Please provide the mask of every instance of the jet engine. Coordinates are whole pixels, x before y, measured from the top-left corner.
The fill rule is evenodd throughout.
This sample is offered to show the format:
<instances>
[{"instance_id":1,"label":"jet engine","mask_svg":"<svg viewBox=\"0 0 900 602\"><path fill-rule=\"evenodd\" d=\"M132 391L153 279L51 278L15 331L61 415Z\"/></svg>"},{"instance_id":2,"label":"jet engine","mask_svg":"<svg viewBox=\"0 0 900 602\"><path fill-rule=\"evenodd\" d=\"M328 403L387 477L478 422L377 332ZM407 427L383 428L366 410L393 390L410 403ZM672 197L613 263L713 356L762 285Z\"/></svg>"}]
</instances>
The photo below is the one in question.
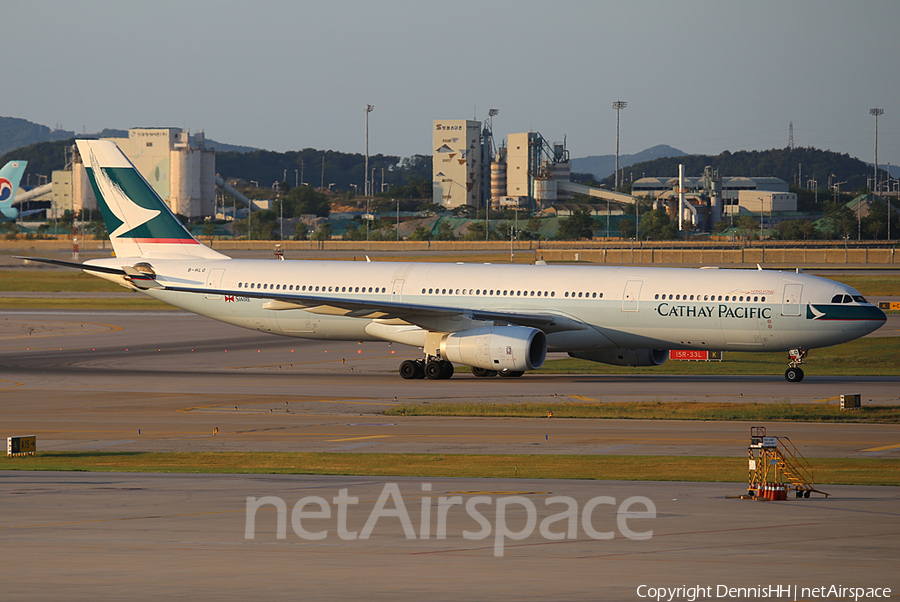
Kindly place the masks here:
<instances>
[{"instance_id":1,"label":"jet engine","mask_svg":"<svg viewBox=\"0 0 900 602\"><path fill-rule=\"evenodd\" d=\"M591 351L569 352L570 357L602 363L623 366L655 366L663 364L669 358L669 351L660 349L605 349Z\"/></svg>"},{"instance_id":2,"label":"jet engine","mask_svg":"<svg viewBox=\"0 0 900 602\"><path fill-rule=\"evenodd\" d=\"M453 362L495 371L518 371L533 370L541 367L545 360L547 351L546 335L540 330L518 326L491 326L450 333L442 339L440 344L441 358Z\"/></svg>"}]
</instances>

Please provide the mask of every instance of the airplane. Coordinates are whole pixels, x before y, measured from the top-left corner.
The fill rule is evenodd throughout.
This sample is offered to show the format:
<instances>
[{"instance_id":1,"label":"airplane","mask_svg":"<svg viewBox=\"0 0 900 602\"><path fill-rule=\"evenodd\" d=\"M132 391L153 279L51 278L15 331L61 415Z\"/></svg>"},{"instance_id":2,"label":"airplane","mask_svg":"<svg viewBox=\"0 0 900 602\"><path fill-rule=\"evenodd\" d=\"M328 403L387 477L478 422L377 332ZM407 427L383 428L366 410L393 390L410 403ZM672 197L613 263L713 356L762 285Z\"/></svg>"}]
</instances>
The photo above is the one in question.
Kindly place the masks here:
<instances>
[{"instance_id":1,"label":"airplane","mask_svg":"<svg viewBox=\"0 0 900 602\"><path fill-rule=\"evenodd\" d=\"M186 310L247 329L297 338L398 343L421 348L425 357L400 363L401 378L450 379L456 363L471 367L474 377L521 377L525 371L541 368L549 351L566 352L572 357L621 366L655 366L667 361L670 349L760 352L789 351L789 365L784 377L790 382L801 382L807 350L851 341L879 329L886 315L854 289L838 282L800 273L763 270L588 266L437 263L254 260L232 259L194 239L112 140L77 140L78 149L110 236L115 256L79 263L32 257L22 259L73 267Z\"/></svg>"},{"instance_id":2,"label":"airplane","mask_svg":"<svg viewBox=\"0 0 900 602\"><path fill-rule=\"evenodd\" d=\"M9 161L0 171L0 222L13 221L19 216L19 212L12 204L17 192L22 174L23 174L27 165L27 161Z\"/></svg>"}]
</instances>

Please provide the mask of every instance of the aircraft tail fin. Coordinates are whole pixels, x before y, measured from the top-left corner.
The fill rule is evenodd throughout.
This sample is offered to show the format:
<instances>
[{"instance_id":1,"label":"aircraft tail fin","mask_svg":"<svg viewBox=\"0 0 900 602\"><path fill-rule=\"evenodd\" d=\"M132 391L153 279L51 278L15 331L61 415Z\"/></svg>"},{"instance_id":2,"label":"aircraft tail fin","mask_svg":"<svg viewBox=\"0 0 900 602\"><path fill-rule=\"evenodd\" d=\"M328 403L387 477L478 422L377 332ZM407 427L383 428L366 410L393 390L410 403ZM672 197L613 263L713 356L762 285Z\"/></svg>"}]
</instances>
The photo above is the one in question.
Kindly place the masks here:
<instances>
[{"instance_id":1,"label":"aircraft tail fin","mask_svg":"<svg viewBox=\"0 0 900 602\"><path fill-rule=\"evenodd\" d=\"M113 141L105 140L77 140L76 143L117 257L154 257L189 256L213 259L229 258L204 245L189 232Z\"/></svg>"},{"instance_id":2,"label":"aircraft tail fin","mask_svg":"<svg viewBox=\"0 0 900 602\"><path fill-rule=\"evenodd\" d=\"M9 161L0 171L0 214L2 214L0 221L7 220L15 220L19 213L17 209L12 207L12 203L16 195L22 175L27 165L27 161Z\"/></svg>"}]
</instances>

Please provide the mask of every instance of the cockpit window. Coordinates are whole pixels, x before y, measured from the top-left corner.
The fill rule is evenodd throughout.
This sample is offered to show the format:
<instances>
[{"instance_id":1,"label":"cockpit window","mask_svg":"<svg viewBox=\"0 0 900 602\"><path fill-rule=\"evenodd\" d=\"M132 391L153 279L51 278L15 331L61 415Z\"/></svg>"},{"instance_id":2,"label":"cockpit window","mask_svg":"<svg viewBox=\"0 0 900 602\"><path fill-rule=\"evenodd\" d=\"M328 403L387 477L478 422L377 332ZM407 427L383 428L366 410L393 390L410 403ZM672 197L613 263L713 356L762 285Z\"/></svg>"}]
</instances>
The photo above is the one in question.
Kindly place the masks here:
<instances>
[{"instance_id":1,"label":"cockpit window","mask_svg":"<svg viewBox=\"0 0 900 602\"><path fill-rule=\"evenodd\" d=\"M855 295L852 297L855 302L862 303L867 303L866 299L863 296L859 295Z\"/></svg>"},{"instance_id":2,"label":"cockpit window","mask_svg":"<svg viewBox=\"0 0 900 602\"><path fill-rule=\"evenodd\" d=\"M834 295L831 301L832 304L842 303L842 299L843 295L841 294L836 294L838 295Z\"/></svg>"}]
</instances>

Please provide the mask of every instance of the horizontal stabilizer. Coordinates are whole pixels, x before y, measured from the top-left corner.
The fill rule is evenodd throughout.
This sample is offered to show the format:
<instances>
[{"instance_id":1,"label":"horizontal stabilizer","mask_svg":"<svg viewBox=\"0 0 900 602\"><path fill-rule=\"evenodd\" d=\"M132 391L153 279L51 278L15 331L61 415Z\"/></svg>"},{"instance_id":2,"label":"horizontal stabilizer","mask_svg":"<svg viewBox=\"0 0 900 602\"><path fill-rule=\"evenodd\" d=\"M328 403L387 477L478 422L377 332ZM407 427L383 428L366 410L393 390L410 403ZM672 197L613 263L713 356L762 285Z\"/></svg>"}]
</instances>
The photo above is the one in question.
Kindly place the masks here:
<instances>
[{"instance_id":1,"label":"horizontal stabilizer","mask_svg":"<svg viewBox=\"0 0 900 602\"><path fill-rule=\"evenodd\" d=\"M127 274L124 269L111 268L107 267L60 260L36 257L13 256L13 258L27 261L31 261L84 270L90 272L94 272L112 274L126 276Z\"/></svg>"}]
</instances>

